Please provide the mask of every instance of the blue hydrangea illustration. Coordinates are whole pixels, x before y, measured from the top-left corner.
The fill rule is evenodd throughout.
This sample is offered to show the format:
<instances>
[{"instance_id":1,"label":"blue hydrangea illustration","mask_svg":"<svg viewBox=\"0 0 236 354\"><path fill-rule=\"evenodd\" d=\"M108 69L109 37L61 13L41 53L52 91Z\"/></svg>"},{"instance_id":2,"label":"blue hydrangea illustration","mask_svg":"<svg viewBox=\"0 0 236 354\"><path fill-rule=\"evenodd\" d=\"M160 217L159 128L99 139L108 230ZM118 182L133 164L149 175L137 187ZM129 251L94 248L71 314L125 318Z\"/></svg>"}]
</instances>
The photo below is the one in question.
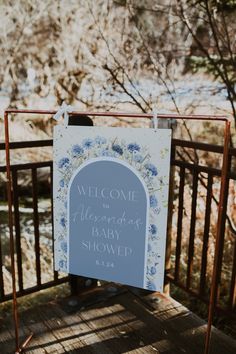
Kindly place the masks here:
<instances>
[{"instance_id":1,"label":"blue hydrangea illustration","mask_svg":"<svg viewBox=\"0 0 236 354\"><path fill-rule=\"evenodd\" d=\"M154 266L153 265L150 269L150 273L151 275L155 275L156 273L156 267Z\"/></svg>"},{"instance_id":2,"label":"blue hydrangea illustration","mask_svg":"<svg viewBox=\"0 0 236 354\"><path fill-rule=\"evenodd\" d=\"M67 242L63 241L60 243L60 246L63 252L66 253L67 253Z\"/></svg>"},{"instance_id":3,"label":"blue hydrangea illustration","mask_svg":"<svg viewBox=\"0 0 236 354\"><path fill-rule=\"evenodd\" d=\"M156 199L155 195L150 195L150 207L152 208L156 208L158 205L157 199Z\"/></svg>"},{"instance_id":4,"label":"blue hydrangea illustration","mask_svg":"<svg viewBox=\"0 0 236 354\"><path fill-rule=\"evenodd\" d=\"M157 228L155 224L150 224L149 228L149 232L153 235L156 235L157 233Z\"/></svg>"},{"instance_id":5,"label":"blue hydrangea illustration","mask_svg":"<svg viewBox=\"0 0 236 354\"><path fill-rule=\"evenodd\" d=\"M148 244L148 252L151 252L152 248L150 244Z\"/></svg>"},{"instance_id":6,"label":"blue hydrangea illustration","mask_svg":"<svg viewBox=\"0 0 236 354\"><path fill-rule=\"evenodd\" d=\"M64 180L62 178L59 183L60 187L62 187L63 188L65 184Z\"/></svg>"},{"instance_id":7,"label":"blue hydrangea illustration","mask_svg":"<svg viewBox=\"0 0 236 354\"><path fill-rule=\"evenodd\" d=\"M65 217L62 217L60 220L60 224L62 227L66 227L66 221Z\"/></svg>"},{"instance_id":8,"label":"blue hydrangea illustration","mask_svg":"<svg viewBox=\"0 0 236 354\"><path fill-rule=\"evenodd\" d=\"M140 151L140 146L136 143L130 143L128 146L128 148L129 152L134 153L132 152L139 151Z\"/></svg>"},{"instance_id":9,"label":"blue hydrangea illustration","mask_svg":"<svg viewBox=\"0 0 236 354\"><path fill-rule=\"evenodd\" d=\"M102 152L102 156L107 157L115 157L115 152L113 152L107 149L104 149Z\"/></svg>"},{"instance_id":10,"label":"blue hydrangea illustration","mask_svg":"<svg viewBox=\"0 0 236 354\"><path fill-rule=\"evenodd\" d=\"M116 152L120 155L123 155L123 150L120 145L116 144L115 143L112 147L112 150Z\"/></svg>"},{"instance_id":11,"label":"blue hydrangea illustration","mask_svg":"<svg viewBox=\"0 0 236 354\"><path fill-rule=\"evenodd\" d=\"M79 145L77 144L73 146L72 149L72 153L73 157L80 156L84 153L84 151L82 147Z\"/></svg>"},{"instance_id":12,"label":"blue hydrangea illustration","mask_svg":"<svg viewBox=\"0 0 236 354\"><path fill-rule=\"evenodd\" d=\"M68 166L70 162L69 158L65 157L61 158L58 162L58 166L60 169Z\"/></svg>"},{"instance_id":13,"label":"blue hydrangea illustration","mask_svg":"<svg viewBox=\"0 0 236 354\"><path fill-rule=\"evenodd\" d=\"M88 150L94 146L94 143L92 139L88 138L89 139L84 139L82 143L83 148Z\"/></svg>"},{"instance_id":14,"label":"blue hydrangea illustration","mask_svg":"<svg viewBox=\"0 0 236 354\"><path fill-rule=\"evenodd\" d=\"M59 263L59 267L62 269L66 269L67 267L67 262L64 260L60 260Z\"/></svg>"},{"instance_id":15,"label":"blue hydrangea illustration","mask_svg":"<svg viewBox=\"0 0 236 354\"><path fill-rule=\"evenodd\" d=\"M146 165L145 163L145 167L148 172L153 176L157 176L158 172L157 173L157 168L152 164L151 163L147 163Z\"/></svg>"},{"instance_id":16,"label":"blue hydrangea illustration","mask_svg":"<svg viewBox=\"0 0 236 354\"><path fill-rule=\"evenodd\" d=\"M149 280L147 283L147 289L153 291L157 290L156 289L155 284L151 281Z\"/></svg>"},{"instance_id":17,"label":"blue hydrangea illustration","mask_svg":"<svg viewBox=\"0 0 236 354\"><path fill-rule=\"evenodd\" d=\"M134 154L133 158L135 162L142 163L143 159L142 155L138 154Z\"/></svg>"},{"instance_id":18,"label":"blue hydrangea illustration","mask_svg":"<svg viewBox=\"0 0 236 354\"><path fill-rule=\"evenodd\" d=\"M103 137L99 136L98 135L95 139L96 144L100 145L105 144L106 144L107 140Z\"/></svg>"}]
</instances>

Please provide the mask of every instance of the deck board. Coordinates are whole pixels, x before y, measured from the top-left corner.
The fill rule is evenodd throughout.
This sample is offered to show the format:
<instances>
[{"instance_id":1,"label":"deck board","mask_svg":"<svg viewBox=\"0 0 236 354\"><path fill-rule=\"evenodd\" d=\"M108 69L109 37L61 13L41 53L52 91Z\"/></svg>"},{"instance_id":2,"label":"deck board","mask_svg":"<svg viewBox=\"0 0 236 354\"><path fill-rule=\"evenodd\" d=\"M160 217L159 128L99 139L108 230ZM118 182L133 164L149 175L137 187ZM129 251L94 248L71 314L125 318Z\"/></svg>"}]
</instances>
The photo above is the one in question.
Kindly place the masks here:
<instances>
[{"instance_id":1,"label":"deck board","mask_svg":"<svg viewBox=\"0 0 236 354\"><path fill-rule=\"evenodd\" d=\"M164 295L149 293L121 287L117 287L117 292L110 292L108 288L102 288L77 299L76 306L69 306L69 297L59 301L52 301L48 304L43 304L21 313L21 339L25 338L32 331L34 335L25 352L31 354L47 353L114 354L124 353L141 354L147 353L154 354L162 353L169 354L198 354L203 353L206 323L179 303ZM236 341L217 330L213 329L211 345L211 353L218 354L226 353L231 354L236 353ZM14 335L12 319L7 317L4 321L0 319L0 352L6 354L14 354Z\"/></svg>"}]
</instances>

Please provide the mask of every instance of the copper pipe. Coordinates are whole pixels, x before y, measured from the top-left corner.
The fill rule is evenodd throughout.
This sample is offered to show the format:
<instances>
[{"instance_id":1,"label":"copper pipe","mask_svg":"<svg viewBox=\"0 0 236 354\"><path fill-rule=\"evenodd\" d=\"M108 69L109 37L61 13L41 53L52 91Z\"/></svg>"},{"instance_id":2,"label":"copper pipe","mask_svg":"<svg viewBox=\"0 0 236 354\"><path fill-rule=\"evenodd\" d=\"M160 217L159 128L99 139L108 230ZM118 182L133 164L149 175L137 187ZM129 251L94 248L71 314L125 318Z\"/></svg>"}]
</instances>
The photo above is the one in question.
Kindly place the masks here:
<instances>
[{"instance_id":1,"label":"copper pipe","mask_svg":"<svg viewBox=\"0 0 236 354\"><path fill-rule=\"evenodd\" d=\"M9 225L10 241L10 247L11 269L12 279L13 301L13 312L15 332L15 341L16 351L20 350L19 349L19 328L18 313L17 306L16 283L15 263L14 250L14 246L13 227L12 196L11 192L12 188L11 177L10 164L10 160L9 137L8 114L7 110L4 113L5 135L6 162L7 182L7 186L8 208Z\"/></svg>"},{"instance_id":2,"label":"copper pipe","mask_svg":"<svg viewBox=\"0 0 236 354\"><path fill-rule=\"evenodd\" d=\"M30 334L26 339L21 345L19 349L19 353L22 353L26 347L28 343L29 343L33 336L33 333L30 333Z\"/></svg>"},{"instance_id":3,"label":"copper pipe","mask_svg":"<svg viewBox=\"0 0 236 354\"><path fill-rule=\"evenodd\" d=\"M6 110L4 113L5 139L6 161L7 183L8 210L9 223L10 243L10 250L11 266L12 282L13 304L13 316L14 320L15 340L15 353L21 353L27 345L31 339L33 334L32 332L20 347L19 345L19 327L18 308L17 304L16 283L15 258L14 254L15 252L14 246L13 225L13 214L12 209L13 205L12 196L12 183L11 178L10 161L9 132L8 117L8 113Z\"/></svg>"},{"instance_id":4,"label":"copper pipe","mask_svg":"<svg viewBox=\"0 0 236 354\"><path fill-rule=\"evenodd\" d=\"M74 115L82 115L111 117L115 117L138 118L146 118L151 119L153 116L153 114L147 113L135 113L113 112L94 112L78 111L74 111L69 114ZM166 119L170 118L180 120L185 119L190 120L188 119L197 120L204 120L217 121L215 120L224 121L228 121L228 117L219 115L218 116L206 115L190 115L168 114L158 114L158 118L162 119ZM7 109L6 112L9 113L16 113L39 114L45 114L52 115L58 112L55 110L34 110L18 109L20 110L14 109Z\"/></svg>"},{"instance_id":5,"label":"copper pipe","mask_svg":"<svg viewBox=\"0 0 236 354\"><path fill-rule=\"evenodd\" d=\"M225 121L223 161L221 180L220 199L218 211L217 233L213 271L209 309L207 329L204 354L208 354L209 352L211 332L212 320L215 306L217 291L217 281L218 259L220 235L220 227L223 215L223 203L225 194L227 173L228 158L230 135L230 123L227 117L223 116L199 115L189 115L167 114L159 114L158 118L162 119L191 120L214 121ZM8 118L8 113L45 114L52 115L56 113L56 110L25 110L9 109L4 112L5 130L6 158L8 185L9 224L10 233L11 253L12 276L13 288L13 304L15 324L16 343L17 351L19 349L18 328L18 320L17 307L15 283L14 247L13 238L13 221L12 210L11 187L10 162L9 145ZM112 117L141 118L146 118L150 119L154 116L151 114L108 112L78 112L74 111L70 115L82 115ZM32 335L30 335L23 345L27 345L28 341L31 339Z\"/></svg>"},{"instance_id":6,"label":"copper pipe","mask_svg":"<svg viewBox=\"0 0 236 354\"><path fill-rule=\"evenodd\" d=\"M209 307L207 328L205 344L205 349L204 354L208 354L210 347L211 329L213 316L216 303L217 292L218 286L217 281L218 263L218 259L220 248L220 239L221 235L220 228L222 222L223 214L223 210L224 204L223 206L226 190L227 174L228 158L229 154L230 132L230 122L226 120L225 124L224 139L224 145L223 158L221 179L220 196L219 204L218 209L217 232L216 237L216 242L215 249L213 270L210 297Z\"/></svg>"}]
</instances>

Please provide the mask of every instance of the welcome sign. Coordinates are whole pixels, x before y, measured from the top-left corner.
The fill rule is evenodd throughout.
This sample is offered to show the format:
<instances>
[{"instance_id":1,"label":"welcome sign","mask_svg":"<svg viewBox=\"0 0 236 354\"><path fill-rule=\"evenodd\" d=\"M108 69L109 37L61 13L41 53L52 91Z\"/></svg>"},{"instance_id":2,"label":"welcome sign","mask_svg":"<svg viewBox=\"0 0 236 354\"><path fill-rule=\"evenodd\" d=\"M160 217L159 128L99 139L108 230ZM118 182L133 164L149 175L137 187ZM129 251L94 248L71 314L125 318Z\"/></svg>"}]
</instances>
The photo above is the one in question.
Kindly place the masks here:
<instances>
[{"instance_id":1,"label":"welcome sign","mask_svg":"<svg viewBox=\"0 0 236 354\"><path fill-rule=\"evenodd\" d=\"M77 275L117 282L147 289L161 291L163 287L167 216L170 155L171 130L167 129L156 130L152 129L88 127L76 126L63 126L57 125L54 132L54 231L55 269Z\"/></svg>"}]
</instances>

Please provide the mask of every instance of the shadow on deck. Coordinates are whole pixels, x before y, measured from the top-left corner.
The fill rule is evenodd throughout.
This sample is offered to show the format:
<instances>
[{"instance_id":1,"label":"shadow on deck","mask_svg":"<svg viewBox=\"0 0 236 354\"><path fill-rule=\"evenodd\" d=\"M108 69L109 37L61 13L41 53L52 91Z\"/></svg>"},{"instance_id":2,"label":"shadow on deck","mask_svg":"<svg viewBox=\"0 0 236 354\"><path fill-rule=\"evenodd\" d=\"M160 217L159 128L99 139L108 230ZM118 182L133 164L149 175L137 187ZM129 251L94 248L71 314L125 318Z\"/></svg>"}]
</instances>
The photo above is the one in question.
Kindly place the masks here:
<instances>
[{"instance_id":1,"label":"shadow on deck","mask_svg":"<svg viewBox=\"0 0 236 354\"><path fill-rule=\"evenodd\" d=\"M206 323L176 301L162 294L142 292L135 289L128 290L124 287L114 287L114 285L109 285L103 288L99 288L79 298L68 298L58 301L53 301L45 305L37 306L20 314L21 324L20 332L22 340L31 332L35 332L25 351L27 353L76 353L85 354L96 353L100 354L125 353L156 353L175 354L180 353L199 354L203 353L206 327ZM236 341L214 328L211 343L211 353L218 354L226 353L231 354L236 353ZM14 353L14 336L12 319L0 319L0 353L7 354Z\"/></svg>"}]
</instances>

